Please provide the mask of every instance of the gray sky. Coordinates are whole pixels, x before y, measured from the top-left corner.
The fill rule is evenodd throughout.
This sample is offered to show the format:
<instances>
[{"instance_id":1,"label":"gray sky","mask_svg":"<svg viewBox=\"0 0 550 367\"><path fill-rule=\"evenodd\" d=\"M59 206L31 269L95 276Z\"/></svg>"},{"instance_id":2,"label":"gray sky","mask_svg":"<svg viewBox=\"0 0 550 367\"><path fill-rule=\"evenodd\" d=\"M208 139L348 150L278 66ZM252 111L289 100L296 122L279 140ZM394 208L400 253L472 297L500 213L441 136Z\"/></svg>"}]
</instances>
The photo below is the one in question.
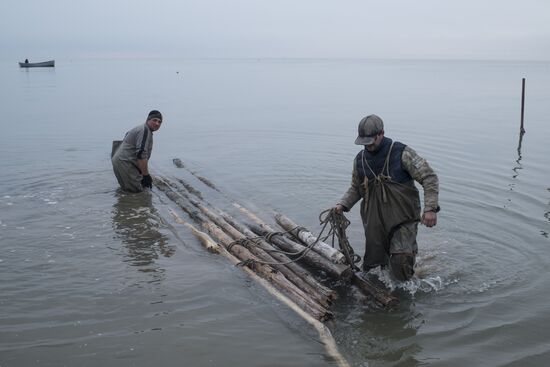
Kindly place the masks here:
<instances>
[{"instance_id":1,"label":"gray sky","mask_svg":"<svg viewBox=\"0 0 550 367\"><path fill-rule=\"evenodd\" d=\"M389 0L385 1L357 0L201 0L0 0L0 59L23 59L119 56L172 57L238 57L379 58L490 59L521 60L550 60L550 0Z\"/></svg>"}]
</instances>

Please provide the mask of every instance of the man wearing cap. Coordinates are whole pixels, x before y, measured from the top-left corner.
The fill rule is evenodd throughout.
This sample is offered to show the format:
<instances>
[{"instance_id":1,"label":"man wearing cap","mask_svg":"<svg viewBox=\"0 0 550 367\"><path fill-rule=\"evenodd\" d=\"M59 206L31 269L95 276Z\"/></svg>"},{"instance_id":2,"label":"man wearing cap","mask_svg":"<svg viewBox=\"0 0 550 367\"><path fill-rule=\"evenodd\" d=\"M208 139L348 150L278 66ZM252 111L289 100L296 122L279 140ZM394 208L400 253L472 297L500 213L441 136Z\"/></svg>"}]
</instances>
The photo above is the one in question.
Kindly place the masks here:
<instances>
[{"instance_id":1,"label":"man wearing cap","mask_svg":"<svg viewBox=\"0 0 550 367\"><path fill-rule=\"evenodd\" d=\"M162 114L156 110L149 111L149 113L145 123L139 125L127 132L123 140L118 147L113 150L111 159L115 175L119 184L123 190L131 192L140 192L147 188L152 188L152 179L148 170L148 161L151 155L153 144L153 132L160 128L162 121Z\"/></svg>"},{"instance_id":2,"label":"man wearing cap","mask_svg":"<svg viewBox=\"0 0 550 367\"><path fill-rule=\"evenodd\" d=\"M378 266L386 267L388 263L395 278L402 281L408 280L413 276L415 260L418 249L416 241L418 222L432 228L437 222L439 184L437 176L427 162L412 149L404 144L390 139L384 136L384 128L382 119L375 115L369 115L361 120L358 127L358 136L354 144L365 146L355 157L351 185L347 191L335 207L336 212L349 211L361 198L361 215L366 238L365 245L365 255L363 261L363 270L367 271ZM422 214L419 193L415 186L414 180L422 185L424 193L424 208Z\"/></svg>"}]
</instances>

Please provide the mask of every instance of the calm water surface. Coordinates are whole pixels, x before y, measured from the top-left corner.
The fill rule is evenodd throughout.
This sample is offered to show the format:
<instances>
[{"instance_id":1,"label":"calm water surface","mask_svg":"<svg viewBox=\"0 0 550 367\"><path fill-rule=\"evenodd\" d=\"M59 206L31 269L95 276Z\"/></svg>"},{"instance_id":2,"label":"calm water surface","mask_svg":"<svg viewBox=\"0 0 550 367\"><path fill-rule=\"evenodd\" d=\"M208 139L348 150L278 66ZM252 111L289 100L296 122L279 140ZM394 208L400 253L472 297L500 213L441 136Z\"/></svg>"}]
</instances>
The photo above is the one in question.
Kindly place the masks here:
<instances>
[{"instance_id":1,"label":"calm water surface","mask_svg":"<svg viewBox=\"0 0 550 367\"><path fill-rule=\"evenodd\" d=\"M332 366L314 330L221 257L207 253L188 230L174 222L169 211L177 207L155 189L152 194L126 195L119 192L109 161L111 142L142 121L151 108L164 112L164 124L156 135L151 171L189 180L214 204L229 211L231 199L245 204L268 220L273 209L318 232L317 215L340 197L349 185L357 123L365 114L378 113L386 122L386 135L410 145L429 161L440 177L442 209L436 229L420 229L418 278L406 284L387 283L403 299L398 310L389 312L373 309L357 291L337 286L341 296L334 308L336 319L329 324L342 352L352 366L547 366L550 359L549 256L550 238L550 143L550 63L323 60L57 60L55 69L20 70L13 60L0 62L0 103L2 108L0 153L0 366ZM357 252L363 252L362 229L357 208L353 208L349 236ZM527 77L526 134L519 138L521 80ZM225 195L220 195L197 181L188 170L209 178ZM171 160L179 156L190 170L176 169Z\"/></svg>"}]
</instances>

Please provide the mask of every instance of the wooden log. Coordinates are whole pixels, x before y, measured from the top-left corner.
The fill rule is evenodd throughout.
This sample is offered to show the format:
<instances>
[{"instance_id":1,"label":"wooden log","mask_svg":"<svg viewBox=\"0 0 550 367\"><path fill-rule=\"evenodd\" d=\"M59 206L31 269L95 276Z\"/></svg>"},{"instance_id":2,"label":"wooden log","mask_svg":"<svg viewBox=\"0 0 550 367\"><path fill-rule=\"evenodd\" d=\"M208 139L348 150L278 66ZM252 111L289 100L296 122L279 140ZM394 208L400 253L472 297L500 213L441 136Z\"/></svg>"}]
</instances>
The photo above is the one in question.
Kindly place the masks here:
<instances>
[{"instance_id":1,"label":"wooden log","mask_svg":"<svg viewBox=\"0 0 550 367\"><path fill-rule=\"evenodd\" d=\"M316 269L319 269L323 271L332 278L346 280L350 280L353 274L353 272L350 267L343 264L335 264L324 257L313 251L308 251L301 257L301 261ZM285 251L293 253L300 253L307 248L303 245L291 240L282 235L273 234L277 232L269 231L256 223L248 225L253 232L262 236L271 235L271 240L276 246Z\"/></svg>"},{"instance_id":2,"label":"wooden log","mask_svg":"<svg viewBox=\"0 0 550 367\"><path fill-rule=\"evenodd\" d=\"M279 213L275 215L276 222L283 228L297 238L304 242L307 246L311 246L314 251L327 258L336 264L341 264L345 263L345 256L338 250L323 242L312 234L311 232L304 228L299 226L287 217Z\"/></svg>"},{"instance_id":3,"label":"wooden log","mask_svg":"<svg viewBox=\"0 0 550 367\"><path fill-rule=\"evenodd\" d=\"M363 275L361 272L355 272L352 279L354 285L364 292L372 296L375 300L378 303L384 307L388 308L392 308L396 307L399 303L399 299L390 293L374 284L374 283L365 277Z\"/></svg>"},{"instance_id":4,"label":"wooden log","mask_svg":"<svg viewBox=\"0 0 550 367\"><path fill-rule=\"evenodd\" d=\"M181 208L194 220L200 223L206 219L204 215L196 208L192 204L189 199L173 191L167 183L157 177L156 176L153 180L154 185L166 194L165 195L177 204Z\"/></svg>"},{"instance_id":5,"label":"wooden log","mask_svg":"<svg viewBox=\"0 0 550 367\"><path fill-rule=\"evenodd\" d=\"M273 257L277 261L281 263L286 263L286 267L287 267L300 278L300 280L308 284L311 288L325 297L329 300L333 300L337 298L336 292L318 282L310 272L300 266L286 255L277 251L281 251L278 247L274 247L268 242L262 239L256 239L255 241L257 245ZM226 213L222 213L222 217L232 226L247 237L250 238L254 238L258 236L244 225L240 223Z\"/></svg>"},{"instance_id":6,"label":"wooden log","mask_svg":"<svg viewBox=\"0 0 550 367\"><path fill-rule=\"evenodd\" d=\"M244 207L237 203L233 202L232 205L238 209L249 218L253 222L266 230L270 232L274 232L276 231L272 228L261 219L253 213Z\"/></svg>"},{"instance_id":7,"label":"wooden log","mask_svg":"<svg viewBox=\"0 0 550 367\"><path fill-rule=\"evenodd\" d=\"M197 230L196 228L182 219L173 211L170 211L176 222L184 225L196 236L209 252L216 253L220 253L221 248L215 241L211 241L210 237L207 238L205 233Z\"/></svg>"},{"instance_id":8,"label":"wooden log","mask_svg":"<svg viewBox=\"0 0 550 367\"><path fill-rule=\"evenodd\" d=\"M202 194L199 190L196 189L188 183L182 179L177 179L179 183L180 183L184 186L187 191L191 193L197 197L202 200L203 199Z\"/></svg>"}]
</instances>

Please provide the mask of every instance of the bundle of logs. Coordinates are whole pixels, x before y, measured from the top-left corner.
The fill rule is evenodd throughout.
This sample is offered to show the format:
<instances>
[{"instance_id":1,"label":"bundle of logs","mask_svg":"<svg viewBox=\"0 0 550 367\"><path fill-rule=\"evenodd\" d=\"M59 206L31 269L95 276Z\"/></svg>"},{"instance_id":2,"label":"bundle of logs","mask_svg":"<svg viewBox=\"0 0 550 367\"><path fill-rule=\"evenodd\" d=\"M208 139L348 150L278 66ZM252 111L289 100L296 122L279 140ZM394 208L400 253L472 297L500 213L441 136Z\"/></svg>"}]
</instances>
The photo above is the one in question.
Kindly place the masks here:
<instances>
[{"instance_id":1,"label":"bundle of logs","mask_svg":"<svg viewBox=\"0 0 550 367\"><path fill-rule=\"evenodd\" d=\"M397 298L376 285L345 263L345 258L341 252L320 240L305 228L299 226L283 214L275 214L275 220L282 227L283 232L276 231L256 215L237 203L232 203L240 219L214 207L205 201L199 191L180 178L170 179L156 175L154 182L155 186L180 207L201 229L181 219L175 212L172 213L177 221L186 225L211 252L225 252L237 258L240 266L246 267L268 282L313 318L322 321L330 319L333 315L329 308L337 296L336 292L320 282L316 277L321 271L328 277L355 285L383 307L394 307L398 302Z\"/></svg>"}]
</instances>

